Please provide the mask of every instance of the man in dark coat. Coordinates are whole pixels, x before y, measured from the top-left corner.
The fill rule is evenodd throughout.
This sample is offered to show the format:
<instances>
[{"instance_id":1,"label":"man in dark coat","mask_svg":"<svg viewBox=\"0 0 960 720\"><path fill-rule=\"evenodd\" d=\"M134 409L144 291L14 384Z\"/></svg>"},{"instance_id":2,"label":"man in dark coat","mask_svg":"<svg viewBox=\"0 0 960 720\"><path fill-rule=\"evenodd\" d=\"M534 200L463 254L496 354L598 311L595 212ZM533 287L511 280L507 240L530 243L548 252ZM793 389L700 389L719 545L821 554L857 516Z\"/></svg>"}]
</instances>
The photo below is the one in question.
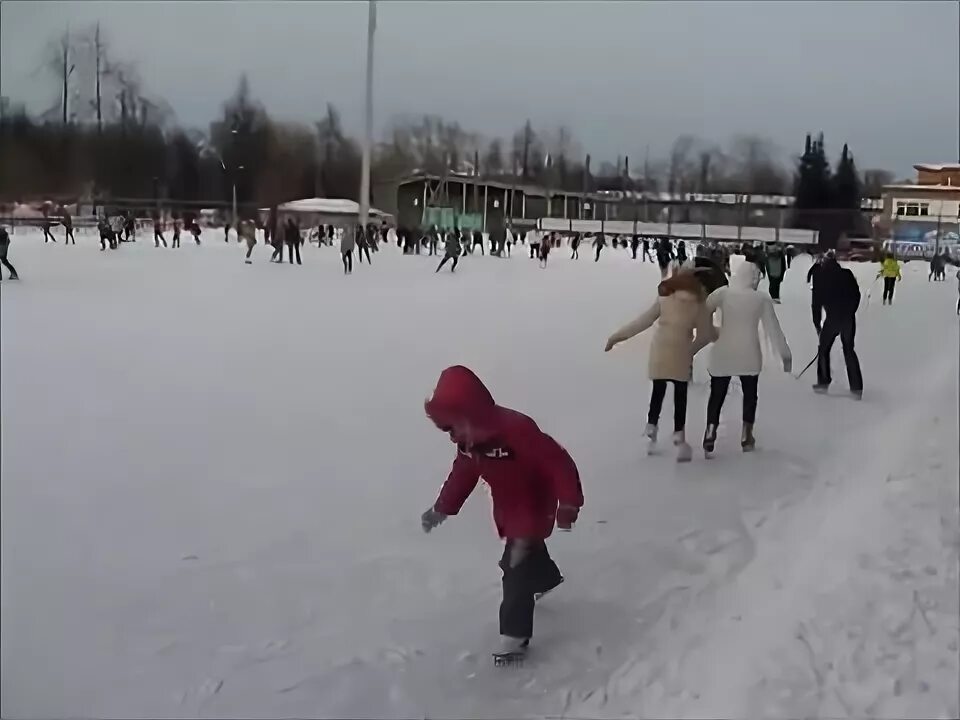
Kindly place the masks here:
<instances>
[{"instance_id":1,"label":"man in dark coat","mask_svg":"<svg viewBox=\"0 0 960 720\"><path fill-rule=\"evenodd\" d=\"M862 398L863 380L859 360L855 349L856 313L861 297L859 286L855 277L849 269L841 267L834 257L828 256L824 261L815 282L819 297L826 312L826 316L819 339L817 371L818 378L813 390L825 394L831 382L830 353L834 342L839 335L841 340L850 390L857 399Z\"/></svg>"},{"instance_id":2,"label":"man in dark coat","mask_svg":"<svg viewBox=\"0 0 960 720\"><path fill-rule=\"evenodd\" d=\"M291 217L287 221L284 230L284 240L288 249L288 259L291 266L294 262L294 256L296 256L296 265L302 265L301 259L300 248L302 240L300 229L295 219Z\"/></svg>"}]
</instances>

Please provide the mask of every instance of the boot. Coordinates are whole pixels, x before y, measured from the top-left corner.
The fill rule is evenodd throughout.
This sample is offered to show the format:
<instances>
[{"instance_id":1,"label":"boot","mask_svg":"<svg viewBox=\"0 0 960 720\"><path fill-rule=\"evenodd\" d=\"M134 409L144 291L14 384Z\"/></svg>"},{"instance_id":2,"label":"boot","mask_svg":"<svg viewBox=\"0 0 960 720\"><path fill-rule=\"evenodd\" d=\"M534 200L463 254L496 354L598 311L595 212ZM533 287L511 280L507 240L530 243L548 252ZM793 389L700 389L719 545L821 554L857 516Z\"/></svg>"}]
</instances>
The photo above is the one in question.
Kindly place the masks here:
<instances>
[{"instance_id":1,"label":"boot","mask_svg":"<svg viewBox=\"0 0 960 720\"><path fill-rule=\"evenodd\" d=\"M564 582L564 578L561 576L555 584L548 588L534 594L534 598L536 602L539 602L542 598L555 589Z\"/></svg>"},{"instance_id":2,"label":"boot","mask_svg":"<svg viewBox=\"0 0 960 720\"><path fill-rule=\"evenodd\" d=\"M675 447L677 447L677 462L689 462L692 458L692 449L685 439L685 432L681 430L674 433L673 440Z\"/></svg>"},{"instance_id":3,"label":"boot","mask_svg":"<svg viewBox=\"0 0 960 720\"><path fill-rule=\"evenodd\" d=\"M753 433L753 423L744 423L743 426L741 440L741 447L744 452L750 452L754 450L756 442Z\"/></svg>"},{"instance_id":4,"label":"boot","mask_svg":"<svg viewBox=\"0 0 960 720\"><path fill-rule=\"evenodd\" d=\"M708 424L706 428L703 440L703 449L706 455L708 456L714 452L717 435L718 426L714 424Z\"/></svg>"}]
</instances>

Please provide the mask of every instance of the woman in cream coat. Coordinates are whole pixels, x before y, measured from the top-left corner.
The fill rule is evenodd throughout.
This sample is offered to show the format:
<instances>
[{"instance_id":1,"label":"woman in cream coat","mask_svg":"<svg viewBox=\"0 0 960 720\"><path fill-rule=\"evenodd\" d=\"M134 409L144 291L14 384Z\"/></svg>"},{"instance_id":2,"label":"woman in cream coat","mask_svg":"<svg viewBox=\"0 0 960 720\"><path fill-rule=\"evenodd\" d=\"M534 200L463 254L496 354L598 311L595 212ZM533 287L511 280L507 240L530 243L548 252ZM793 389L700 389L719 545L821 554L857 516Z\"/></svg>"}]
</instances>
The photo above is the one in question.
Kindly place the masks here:
<instances>
[{"instance_id":1,"label":"woman in cream coat","mask_svg":"<svg viewBox=\"0 0 960 720\"><path fill-rule=\"evenodd\" d=\"M653 383L648 416L648 423L644 433L650 440L650 452L655 448L657 428L668 381L674 384L674 444L678 449L677 461L681 462L690 461L692 453L685 437L685 426L688 384L690 379L694 355L715 336L705 304L706 292L694 273L684 270L661 282L658 288L658 298L645 313L613 334L607 341L606 351L644 331L657 323L649 355L649 376Z\"/></svg>"},{"instance_id":2,"label":"woman in cream coat","mask_svg":"<svg viewBox=\"0 0 960 720\"><path fill-rule=\"evenodd\" d=\"M702 446L708 456L714 449L721 411L732 376L740 376L743 399L743 424L741 442L743 451L751 451L756 444L753 435L758 393L758 379L763 363L759 329L760 324L782 360L784 372L791 372L792 355L781 328L770 295L757 290L760 279L760 269L754 262L743 262L734 274L729 285L713 291L707 299L706 306L711 315L719 309L721 316L719 335L710 349L709 368L711 387L707 410L707 425Z\"/></svg>"}]
</instances>

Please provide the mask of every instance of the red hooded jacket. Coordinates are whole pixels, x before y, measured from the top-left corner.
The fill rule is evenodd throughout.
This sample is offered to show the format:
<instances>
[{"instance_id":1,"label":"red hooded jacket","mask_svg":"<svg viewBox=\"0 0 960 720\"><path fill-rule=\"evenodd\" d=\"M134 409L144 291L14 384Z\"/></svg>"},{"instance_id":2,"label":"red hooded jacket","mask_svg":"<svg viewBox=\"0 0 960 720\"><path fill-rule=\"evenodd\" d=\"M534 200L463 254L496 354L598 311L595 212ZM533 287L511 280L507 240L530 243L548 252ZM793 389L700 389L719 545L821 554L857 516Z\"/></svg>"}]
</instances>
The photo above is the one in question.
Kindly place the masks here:
<instances>
[{"instance_id":1,"label":"red hooded jacket","mask_svg":"<svg viewBox=\"0 0 960 720\"><path fill-rule=\"evenodd\" d=\"M494 521L501 537L543 539L552 533L559 504L579 508L583 505L583 496L577 467L568 453L552 437L541 431L532 419L518 412L496 405L490 393L477 376L465 366L453 366L442 372L432 397L424 404L427 415L441 430L449 427L457 420L468 420L474 437L472 446L460 445L450 473L433 508L446 515L456 515L482 476L489 486L492 496Z\"/></svg>"}]
</instances>

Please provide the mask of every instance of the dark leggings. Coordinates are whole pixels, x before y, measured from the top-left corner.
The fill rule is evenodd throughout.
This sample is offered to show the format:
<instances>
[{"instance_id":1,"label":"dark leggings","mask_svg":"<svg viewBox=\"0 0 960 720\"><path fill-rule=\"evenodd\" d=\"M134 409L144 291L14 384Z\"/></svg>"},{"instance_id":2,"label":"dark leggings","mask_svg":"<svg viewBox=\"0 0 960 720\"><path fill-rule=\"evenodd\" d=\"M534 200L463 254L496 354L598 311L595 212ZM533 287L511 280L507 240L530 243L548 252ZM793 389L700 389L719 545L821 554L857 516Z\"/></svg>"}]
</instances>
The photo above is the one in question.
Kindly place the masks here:
<instances>
[{"instance_id":1,"label":"dark leggings","mask_svg":"<svg viewBox=\"0 0 960 720\"><path fill-rule=\"evenodd\" d=\"M503 573L502 584L503 596L499 611L500 635L529 639L533 632L533 620L536 594L551 590L561 582L563 576L550 556L545 543L541 540L508 539L499 565Z\"/></svg>"},{"instance_id":2,"label":"dark leggings","mask_svg":"<svg viewBox=\"0 0 960 720\"><path fill-rule=\"evenodd\" d=\"M602 247L602 246L597 246L595 250L595 261L596 263L599 259L601 253Z\"/></svg>"},{"instance_id":3,"label":"dark leggings","mask_svg":"<svg viewBox=\"0 0 960 720\"><path fill-rule=\"evenodd\" d=\"M893 301L897 277L884 277L883 296L883 301L885 302L889 301L892 305Z\"/></svg>"},{"instance_id":4,"label":"dark leggings","mask_svg":"<svg viewBox=\"0 0 960 720\"><path fill-rule=\"evenodd\" d=\"M688 383L683 381L656 379L653 383L648 416L648 423L652 425L658 425L668 382L674 382L674 432L684 431L687 403Z\"/></svg>"},{"instance_id":5,"label":"dark leggings","mask_svg":"<svg viewBox=\"0 0 960 720\"><path fill-rule=\"evenodd\" d=\"M780 300L780 289L782 281L782 278L776 278L770 277L768 281L769 285L769 293L772 299L776 300Z\"/></svg>"},{"instance_id":6,"label":"dark leggings","mask_svg":"<svg viewBox=\"0 0 960 720\"><path fill-rule=\"evenodd\" d=\"M301 262L300 246L299 242L295 242L291 243L287 243L289 262L292 265L294 262L294 257L296 257L296 262L299 266Z\"/></svg>"},{"instance_id":7,"label":"dark leggings","mask_svg":"<svg viewBox=\"0 0 960 720\"><path fill-rule=\"evenodd\" d=\"M372 264L370 256L370 250L368 246L364 245L360 245L358 248L358 258L360 263L362 264L364 255L365 253L367 260L368 264Z\"/></svg>"},{"instance_id":8,"label":"dark leggings","mask_svg":"<svg viewBox=\"0 0 960 720\"><path fill-rule=\"evenodd\" d=\"M453 263L451 267L451 271L455 270L459 260L459 256L455 255L446 254L438 266L435 272L439 272L440 269L445 265L447 261L452 259Z\"/></svg>"},{"instance_id":9,"label":"dark leggings","mask_svg":"<svg viewBox=\"0 0 960 720\"><path fill-rule=\"evenodd\" d=\"M7 268L10 274L11 278L19 277L15 269L12 265L8 260L6 256L2 256L4 257L0 257L0 262L3 266Z\"/></svg>"},{"instance_id":10,"label":"dark leggings","mask_svg":"<svg viewBox=\"0 0 960 720\"><path fill-rule=\"evenodd\" d=\"M353 265L353 249L342 252L342 260L345 274L352 273Z\"/></svg>"},{"instance_id":11,"label":"dark leggings","mask_svg":"<svg viewBox=\"0 0 960 720\"><path fill-rule=\"evenodd\" d=\"M75 239L74 234L72 227L67 227L66 231L65 241L68 245L72 239L72 244L77 244Z\"/></svg>"},{"instance_id":12,"label":"dark leggings","mask_svg":"<svg viewBox=\"0 0 960 720\"><path fill-rule=\"evenodd\" d=\"M717 376L711 378L710 393L707 408L707 425L718 425L722 408L730 385L731 376ZM740 376L743 398L743 407L742 416L743 422L751 424L755 422L758 397L758 375L743 375Z\"/></svg>"}]
</instances>

